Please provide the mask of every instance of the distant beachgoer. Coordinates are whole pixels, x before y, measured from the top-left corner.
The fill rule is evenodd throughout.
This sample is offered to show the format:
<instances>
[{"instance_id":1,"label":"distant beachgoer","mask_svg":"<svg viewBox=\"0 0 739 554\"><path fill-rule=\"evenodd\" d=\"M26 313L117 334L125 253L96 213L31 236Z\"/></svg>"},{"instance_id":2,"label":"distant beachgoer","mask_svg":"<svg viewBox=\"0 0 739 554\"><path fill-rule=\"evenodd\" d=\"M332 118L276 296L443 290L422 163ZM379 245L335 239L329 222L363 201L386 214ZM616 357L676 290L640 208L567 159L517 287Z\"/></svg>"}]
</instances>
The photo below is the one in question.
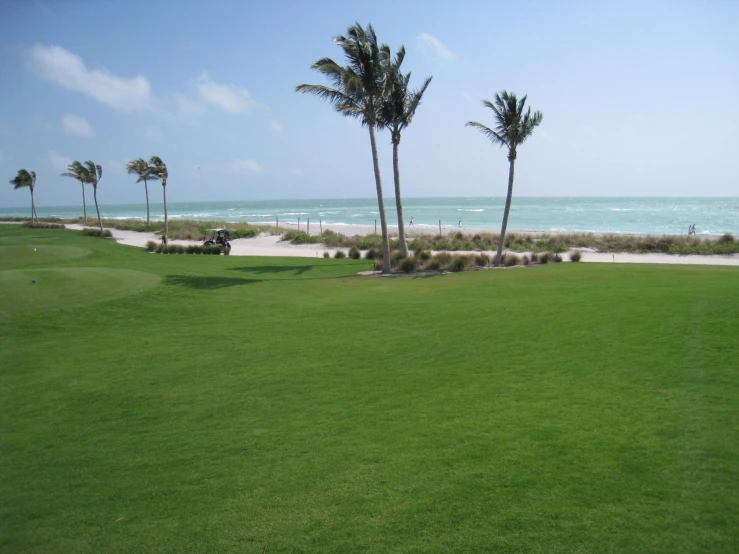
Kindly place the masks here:
<instances>
[{"instance_id":1,"label":"distant beachgoer","mask_svg":"<svg viewBox=\"0 0 739 554\"><path fill-rule=\"evenodd\" d=\"M409 227L414 225L413 218L414 217L411 217L409 225Z\"/></svg>"},{"instance_id":2,"label":"distant beachgoer","mask_svg":"<svg viewBox=\"0 0 739 554\"><path fill-rule=\"evenodd\" d=\"M692 227L692 235L695 235L696 233L696 229L695 231L696 224L693 224Z\"/></svg>"},{"instance_id":3,"label":"distant beachgoer","mask_svg":"<svg viewBox=\"0 0 739 554\"><path fill-rule=\"evenodd\" d=\"M460 220L458 224L458 227L461 228L461 225L462 221Z\"/></svg>"}]
</instances>

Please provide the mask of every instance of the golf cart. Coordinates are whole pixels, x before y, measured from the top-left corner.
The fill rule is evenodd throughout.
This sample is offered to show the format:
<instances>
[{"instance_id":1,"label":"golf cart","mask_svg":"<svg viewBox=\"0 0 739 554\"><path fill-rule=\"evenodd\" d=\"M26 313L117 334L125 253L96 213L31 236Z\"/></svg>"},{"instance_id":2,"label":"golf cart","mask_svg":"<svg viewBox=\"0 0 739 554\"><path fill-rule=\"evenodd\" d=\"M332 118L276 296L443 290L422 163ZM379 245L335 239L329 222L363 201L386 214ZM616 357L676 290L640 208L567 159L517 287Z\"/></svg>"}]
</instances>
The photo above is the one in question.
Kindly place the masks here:
<instances>
[{"instance_id":1,"label":"golf cart","mask_svg":"<svg viewBox=\"0 0 739 554\"><path fill-rule=\"evenodd\" d=\"M207 229L208 234L204 238L204 246L221 245L229 249L232 248L229 241L230 235L228 229L222 228L224 229Z\"/></svg>"}]
</instances>

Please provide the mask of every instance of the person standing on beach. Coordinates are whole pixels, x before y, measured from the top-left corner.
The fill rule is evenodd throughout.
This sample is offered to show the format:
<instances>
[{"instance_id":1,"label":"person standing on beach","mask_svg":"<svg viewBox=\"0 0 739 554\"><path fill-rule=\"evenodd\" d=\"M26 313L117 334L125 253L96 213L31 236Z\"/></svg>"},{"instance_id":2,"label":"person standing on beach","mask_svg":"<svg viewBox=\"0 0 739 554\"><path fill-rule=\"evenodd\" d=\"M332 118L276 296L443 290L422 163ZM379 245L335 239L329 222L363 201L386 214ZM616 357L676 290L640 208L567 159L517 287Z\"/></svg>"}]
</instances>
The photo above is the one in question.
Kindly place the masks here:
<instances>
[{"instance_id":1,"label":"person standing on beach","mask_svg":"<svg viewBox=\"0 0 739 554\"><path fill-rule=\"evenodd\" d=\"M461 228L461 219L458 224L458 227Z\"/></svg>"},{"instance_id":2,"label":"person standing on beach","mask_svg":"<svg viewBox=\"0 0 739 554\"><path fill-rule=\"evenodd\" d=\"M410 220L409 227L410 227L414 225L413 218L412 216Z\"/></svg>"}]
</instances>

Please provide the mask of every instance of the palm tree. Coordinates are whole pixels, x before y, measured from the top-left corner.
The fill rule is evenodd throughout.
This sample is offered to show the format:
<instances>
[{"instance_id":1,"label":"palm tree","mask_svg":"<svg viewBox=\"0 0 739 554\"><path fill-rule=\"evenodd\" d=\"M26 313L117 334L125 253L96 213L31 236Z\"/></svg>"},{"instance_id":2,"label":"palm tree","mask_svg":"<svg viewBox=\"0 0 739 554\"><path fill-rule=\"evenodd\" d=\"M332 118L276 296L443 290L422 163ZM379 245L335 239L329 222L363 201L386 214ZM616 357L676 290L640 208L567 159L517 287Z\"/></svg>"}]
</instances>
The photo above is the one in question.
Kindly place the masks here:
<instances>
[{"instance_id":1,"label":"palm tree","mask_svg":"<svg viewBox=\"0 0 739 554\"><path fill-rule=\"evenodd\" d=\"M414 91L408 89L411 73L403 74L400 67L405 55L405 49L402 45L394 60L386 66L385 97L379 115L379 124L391 130L391 139L393 146L393 166L400 249L404 255L409 254L405 235L400 185L398 150L402 130L409 126L424 93L431 81L432 77L426 79L420 89Z\"/></svg>"},{"instance_id":2,"label":"palm tree","mask_svg":"<svg viewBox=\"0 0 739 554\"><path fill-rule=\"evenodd\" d=\"M378 46L376 34L370 24L365 30L358 22L347 30L347 36L338 36L333 40L344 52L347 66L341 66L329 58L318 59L311 67L325 75L333 86L302 84L296 87L296 92L313 94L332 104L335 110L346 116L359 119L369 130L378 203L381 222L383 250L383 262L382 273L390 273L390 253L386 218L375 133L378 122L378 113L382 104L383 88L383 67L390 58L390 49L385 45Z\"/></svg>"},{"instance_id":3,"label":"palm tree","mask_svg":"<svg viewBox=\"0 0 739 554\"><path fill-rule=\"evenodd\" d=\"M84 223L87 224L86 207L84 184L87 182L86 177L86 170L82 164L78 161L73 161L68 167L68 172L62 173L61 176L70 177L80 181L82 189L83 207Z\"/></svg>"},{"instance_id":4,"label":"palm tree","mask_svg":"<svg viewBox=\"0 0 739 554\"><path fill-rule=\"evenodd\" d=\"M32 221L38 223L38 217L36 213L35 206L34 193L36 178L36 173L33 171L28 171L25 169L20 169L14 179L10 180L10 184L13 184L15 190L22 188L28 187L31 193L32 207Z\"/></svg>"},{"instance_id":5,"label":"palm tree","mask_svg":"<svg viewBox=\"0 0 739 554\"><path fill-rule=\"evenodd\" d=\"M497 268L500 264L512 197L514 174L514 167L517 155L517 147L532 135L534 128L541 123L543 116L539 111L532 113L530 106L524 114L524 109L527 95L519 101L514 93L503 91L496 95L494 104L487 100L483 100L483 105L493 110L496 125L495 130L474 121L467 122L467 126L476 127L494 143L501 147L506 146L508 150L509 170L508 189L501 231L495 264Z\"/></svg>"},{"instance_id":6,"label":"palm tree","mask_svg":"<svg viewBox=\"0 0 739 554\"><path fill-rule=\"evenodd\" d=\"M102 167L93 163L93 162L89 160L85 162L85 173L86 181L92 185L94 190L94 197L98 220L101 233L103 232L103 228L97 198L97 187L102 175Z\"/></svg>"},{"instance_id":7,"label":"palm tree","mask_svg":"<svg viewBox=\"0 0 739 554\"><path fill-rule=\"evenodd\" d=\"M166 194L166 187L168 176L168 172L166 164L157 156L152 156L149 161L149 167L146 174L148 179L159 180L161 181L163 189L164 217L164 235L163 239L166 245L167 242L168 228L168 220Z\"/></svg>"},{"instance_id":8,"label":"palm tree","mask_svg":"<svg viewBox=\"0 0 739 554\"><path fill-rule=\"evenodd\" d=\"M142 157L129 162L126 167L128 174L134 174L138 175L137 183L144 182L145 186L146 203L147 213L147 227L150 223L150 213L147 180L151 177L147 174L149 167L147 163Z\"/></svg>"}]
</instances>

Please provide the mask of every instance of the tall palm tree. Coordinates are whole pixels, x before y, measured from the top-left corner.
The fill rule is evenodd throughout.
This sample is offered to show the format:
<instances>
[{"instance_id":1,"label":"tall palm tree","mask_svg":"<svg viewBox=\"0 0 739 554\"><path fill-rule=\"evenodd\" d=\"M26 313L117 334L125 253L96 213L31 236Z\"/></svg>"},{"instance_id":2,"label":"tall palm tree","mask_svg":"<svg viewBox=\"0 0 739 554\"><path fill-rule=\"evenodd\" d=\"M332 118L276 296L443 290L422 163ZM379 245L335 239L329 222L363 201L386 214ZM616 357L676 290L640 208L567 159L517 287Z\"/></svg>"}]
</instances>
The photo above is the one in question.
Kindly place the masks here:
<instances>
[{"instance_id":1,"label":"tall palm tree","mask_svg":"<svg viewBox=\"0 0 739 554\"><path fill-rule=\"evenodd\" d=\"M166 245L168 232L168 219L166 195L166 188L168 176L168 172L166 164L157 156L152 156L149 161L149 167L146 174L148 179L159 180L161 181L163 189L164 217L164 236L163 238Z\"/></svg>"},{"instance_id":2,"label":"tall palm tree","mask_svg":"<svg viewBox=\"0 0 739 554\"><path fill-rule=\"evenodd\" d=\"M102 175L102 167L93 163L93 162L89 160L85 162L85 172L86 182L90 183L93 187L94 193L94 197L98 220L101 233L103 232L103 228L97 198L97 187Z\"/></svg>"},{"instance_id":3,"label":"tall palm tree","mask_svg":"<svg viewBox=\"0 0 739 554\"><path fill-rule=\"evenodd\" d=\"M426 79L419 90L409 90L409 84L411 73L403 74L401 70L401 65L405 55L405 49L402 45L393 61L386 66L385 87L385 95L379 116L379 124L391 130L391 139L393 146L393 166L400 249L403 254L408 255L408 249L405 235L402 204L400 189L400 180L398 150L402 130L409 126L425 91L431 81L432 77Z\"/></svg>"},{"instance_id":4,"label":"tall palm tree","mask_svg":"<svg viewBox=\"0 0 739 554\"><path fill-rule=\"evenodd\" d=\"M375 32L370 24L365 30L358 22L347 30L347 36L338 36L333 41L343 50L347 66L341 66L329 58L318 59L311 67L325 75L333 86L302 84L296 87L296 92L313 94L332 104L335 110L346 116L359 119L369 130L374 172L382 232L383 256L382 273L390 273L390 253L386 217L375 134L378 121L378 113L382 104L383 88L383 66L390 58L390 49L385 45L378 45Z\"/></svg>"},{"instance_id":5,"label":"tall palm tree","mask_svg":"<svg viewBox=\"0 0 739 554\"><path fill-rule=\"evenodd\" d=\"M474 121L467 122L467 126L476 127L494 143L508 148L509 172L507 197L495 264L497 268L500 264L512 197L514 176L514 167L517 155L517 148L531 136L535 127L541 123L543 116L539 111L532 113L530 107L524 112L527 95L518 100L515 93L504 91L496 95L494 103L483 99L483 105L494 111L495 130Z\"/></svg>"},{"instance_id":6,"label":"tall palm tree","mask_svg":"<svg viewBox=\"0 0 739 554\"><path fill-rule=\"evenodd\" d=\"M32 209L32 221L38 223L38 217L36 213L35 206L34 193L36 178L36 173L33 171L28 171L25 169L20 169L14 179L10 180L10 184L13 184L15 190L22 188L28 187L31 193Z\"/></svg>"},{"instance_id":7,"label":"tall palm tree","mask_svg":"<svg viewBox=\"0 0 739 554\"><path fill-rule=\"evenodd\" d=\"M83 165L78 161L73 161L68 167L68 172L62 173L61 176L70 177L80 181L82 189L83 207L84 223L87 224L85 193L84 185L87 182L86 177L86 171Z\"/></svg>"},{"instance_id":8,"label":"tall palm tree","mask_svg":"<svg viewBox=\"0 0 739 554\"><path fill-rule=\"evenodd\" d=\"M142 157L128 162L126 167L128 174L134 174L138 175L137 183L144 182L145 186L147 217L147 227L150 223L150 213L147 181L150 177L147 173L149 168L148 163Z\"/></svg>"}]
</instances>

